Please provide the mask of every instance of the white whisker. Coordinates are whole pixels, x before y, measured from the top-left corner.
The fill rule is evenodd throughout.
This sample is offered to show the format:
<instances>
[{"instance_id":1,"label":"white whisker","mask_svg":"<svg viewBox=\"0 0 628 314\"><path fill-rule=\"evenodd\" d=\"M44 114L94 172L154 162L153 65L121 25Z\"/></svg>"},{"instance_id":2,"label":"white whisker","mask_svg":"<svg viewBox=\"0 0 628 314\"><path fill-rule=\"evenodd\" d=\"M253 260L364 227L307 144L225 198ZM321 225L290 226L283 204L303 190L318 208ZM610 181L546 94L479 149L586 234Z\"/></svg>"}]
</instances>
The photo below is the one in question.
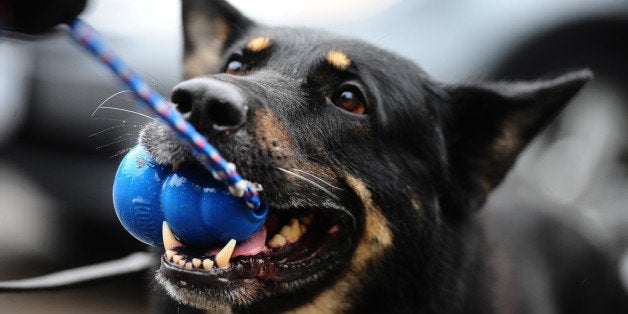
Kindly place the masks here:
<instances>
[{"instance_id":1,"label":"white whisker","mask_svg":"<svg viewBox=\"0 0 628 314\"><path fill-rule=\"evenodd\" d=\"M341 199L336 195L319 184L303 176L293 172L280 167L277 167L277 169L292 175L305 181L311 184L327 194L333 198L337 200Z\"/></svg>"},{"instance_id":2,"label":"white whisker","mask_svg":"<svg viewBox=\"0 0 628 314\"><path fill-rule=\"evenodd\" d=\"M337 190L342 191L343 189L333 185L332 184L313 174L299 169L293 168L291 170L299 172L307 175L328 186L329 187L330 187Z\"/></svg>"},{"instance_id":3,"label":"white whisker","mask_svg":"<svg viewBox=\"0 0 628 314\"><path fill-rule=\"evenodd\" d=\"M140 126L141 125L136 124L130 125L130 124L128 125L118 125L110 127L107 128L98 132L92 134L87 137L91 137L90 138L103 133L110 130L123 127L134 127L136 128Z\"/></svg>"},{"instance_id":4,"label":"white whisker","mask_svg":"<svg viewBox=\"0 0 628 314\"><path fill-rule=\"evenodd\" d=\"M154 118L136 111L116 107L106 106L102 106L106 103L113 98L121 94L125 93L134 92L131 90L122 90L112 95L107 98L92 112L91 116L93 117L99 109L104 109L117 110L135 114L146 118L151 120L155 120Z\"/></svg>"},{"instance_id":5,"label":"white whisker","mask_svg":"<svg viewBox=\"0 0 628 314\"><path fill-rule=\"evenodd\" d=\"M113 98L123 93L132 92L132 90L123 90L118 92L117 92L107 98L102 102L97 107L91 115L93 117L98 110L108 101Z\"/></svg>"},{"instance_id":6,"label":"white whisker","mask_svg":"<svg viewBox=\"0 0 628 314\"><path fill-rule=\"evenodd\" d=\"M128 135L123 135L117 138L119 138L119 139L114 141L107 144L101 145L102 146L97 146L96 149L102 149L102 148L110 146L114 144L130 140L136 137L134 134L126 134Z\"/></svg>"},{"instance_id":7,"label":"white whisker","mask_svg":"<svg viewBox=\"0 0 628 314\"><path fill-rule=\"evenodd\" d=\"M149 116L132 110L114 107L104 106L102 106L97 109L104 109L117 110L121 111L135 114L146 118L151 120L155 120L154 118Z\"/></svg>"},{"instance_id":8,"label":"white whisker","mask_svg":"<svg viewBox=\"0 0 628 314\"><path fill-rule=\"evenodd\" d=\"M139 124L143 123L144 122L133 120L126 120L110 118L94 117L92 117L92 120L97 120L112 121L124 123L128 123L127 122Z\"/></svg>"},{"instance_id":9,"label":"white whisker","mask_svg":"<svg viewBox=\"0 0 628 314\"><path fill-rule=\"evenodd\" d=\"M117 152L113 155L110 156L109 159L114 158L118 156L126 153L130 151L133 148L127 148L122 150L121 150Z\"/></svg>"},{"instance_id":10,"label":"white whisker","mask_svg":"<svg viewBox=\"0 0 628 314\"><path fill-rule=\"evenodd\" d=\"M277 169L292 175L309 183L313 185L326 193L336 200L339 200L340 198L331 192L315 182L294 172L284 169L280 167L277 167ZM339 211L343 213L352 219L354 229L355 227L356 229L356 218L351 212L344 208L340 207L332 207L331 210L335 210Z\"/></svg>"}]
</instances>

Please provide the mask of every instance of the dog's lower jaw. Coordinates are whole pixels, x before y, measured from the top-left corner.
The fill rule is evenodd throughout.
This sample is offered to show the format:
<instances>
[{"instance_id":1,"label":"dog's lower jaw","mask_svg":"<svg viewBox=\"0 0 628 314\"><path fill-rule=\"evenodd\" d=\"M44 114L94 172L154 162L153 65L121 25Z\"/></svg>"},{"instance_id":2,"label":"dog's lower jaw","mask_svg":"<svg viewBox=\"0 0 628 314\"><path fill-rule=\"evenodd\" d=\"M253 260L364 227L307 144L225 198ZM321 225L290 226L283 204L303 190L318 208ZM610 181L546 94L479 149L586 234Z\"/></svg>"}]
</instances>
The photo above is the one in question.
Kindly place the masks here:
<instances>
[{"instance_id":1,"label":"dog's lower jaw","mask_svg":"<svg viewBox=\"0 0 628 314\"><path fill-rule=\"evenodd\" d=\"M184 286L185 283L175 283L165 277L158 271L156 274L156 279L170 297L180 303L204 310L210 313L231 313L232 305L242 306L245 307L252 303L256 299L260 292L261 288L255 285L220 291L212 289L189 289Z\"/></svg>"},{"instance_id":2,"label":"dog's lower jaw","mask_svg":"<svg viewBox=\"0 0 628 314\"><path fill-rule=\"evenodd\" d=\"M349 270L350 275L342 275L337 284L333 284L335 276L332 270L325 269L296 280L269 285L255 279L248 279L244 281L231 282L225 278L220 280L226 287L219 287L215 285L203 287L196 286L190 282L170 278L159 269L156 273L156 280L164 289L170 297L180 303L212 313L227 313L244 309L246 311L254 310L258 312L278 312L279 305L275 304L271 301L269 306L268 300L287 298L293 298L295 294L300 298L310 294L313 299L300 301L295 304L307 304L295 311L285 307L281 309L289 312L302 313L301 309L315 308L317 312L321 312L321 303L325 313L339 313L344 306L342 300L336 300L336 297L341 299L346 293L348 288L356 288L352 284L357 284L355 272ZM315 292L317 283L322 278L331 278L331 287L324 290L320 294ZM335 292L334 298L329 298L329 292ZM347 278L352 279L344 284ZM304 313L312 313L306 309ZM309 306L310 302L314 306Z\"/></svg>"}]
</instances>

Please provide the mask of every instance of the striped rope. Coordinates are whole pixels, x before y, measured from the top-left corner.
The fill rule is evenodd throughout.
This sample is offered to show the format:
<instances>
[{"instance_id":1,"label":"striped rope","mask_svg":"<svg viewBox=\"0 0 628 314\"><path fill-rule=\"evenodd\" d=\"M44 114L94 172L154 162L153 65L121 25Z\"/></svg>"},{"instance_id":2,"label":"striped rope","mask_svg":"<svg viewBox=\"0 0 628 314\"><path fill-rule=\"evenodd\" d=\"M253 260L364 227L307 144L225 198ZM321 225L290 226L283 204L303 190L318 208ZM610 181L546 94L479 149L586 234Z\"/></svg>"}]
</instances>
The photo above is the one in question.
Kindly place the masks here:
<instances>
[{"instance_id":1,"label":"striped rope","mask_svg":"<svg viewBox=\"0 0 628 314\"><path fill-rule=\"evenodd\" d=\"M156 92L105 43L97 32L83 21L77 18L71 24L71 37L89 51L103 63L107 65L118 77L126 83L140 100L165 123L170 126L181 141L188 144L196 158L211 172L214 177L227 185L231 194L237 197L242 197L251 209L256 210L260 208L261 204L258 190L248 180L243 180L237 172L234 164L228 163L210 143L166 100Z\"/></svg>"}]
</instances>

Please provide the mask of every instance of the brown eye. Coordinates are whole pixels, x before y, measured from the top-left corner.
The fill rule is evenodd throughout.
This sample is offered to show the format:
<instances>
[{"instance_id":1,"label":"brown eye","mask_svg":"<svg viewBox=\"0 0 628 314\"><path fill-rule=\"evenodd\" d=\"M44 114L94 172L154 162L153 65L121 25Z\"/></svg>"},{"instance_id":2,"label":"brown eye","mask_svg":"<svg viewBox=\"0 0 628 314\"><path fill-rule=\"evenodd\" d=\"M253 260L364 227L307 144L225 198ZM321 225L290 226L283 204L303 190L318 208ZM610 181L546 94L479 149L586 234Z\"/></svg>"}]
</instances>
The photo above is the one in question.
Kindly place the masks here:
<instances>
[{"instance_id":1,"label":"brown eye","mask_svg":"<svg viewBox=\"0 0 628 314\"><path fill-rule=\"evenodd\" d=\"M343 90L335 96L332 100L335 105L347 111L351 112L355 114L363 114L366 110L366 106L362 98L352 91L348 90Z\"/></svg>"},{"instance_id":2,"label":"brown eye","mask_svg":"<svg viewBox=\"0 0 628 314\"><path fill-rule=\"evenodd\" d=\"M241 62L237 60L233 60L228 63L228 64L225 72L228 74L235 75L239 75L241 74L243 70L243 66Z\"/></svg>"}]
</instances>

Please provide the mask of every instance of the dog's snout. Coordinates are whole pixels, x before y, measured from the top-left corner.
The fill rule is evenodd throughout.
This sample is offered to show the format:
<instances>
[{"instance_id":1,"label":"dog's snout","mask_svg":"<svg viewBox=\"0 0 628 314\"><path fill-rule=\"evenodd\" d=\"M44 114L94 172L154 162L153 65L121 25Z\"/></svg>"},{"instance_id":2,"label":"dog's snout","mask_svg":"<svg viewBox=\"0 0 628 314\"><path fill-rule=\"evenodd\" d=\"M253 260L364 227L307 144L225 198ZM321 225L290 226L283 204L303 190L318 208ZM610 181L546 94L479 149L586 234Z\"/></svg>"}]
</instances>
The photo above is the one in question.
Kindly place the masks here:
<instances>
[{"instance_id":1,"label":"dog's snout","mask_svg":"<svg viewBox=\"0 0 628 314\"><path fill-rule=\"evenodd\" d=\"M181 83L174 87L171 97L171 101L177 105L177 109L183 113L190 113L189 117L189 121L202 132L223 131L231 131L236 130L245 124L248 108L245 97L241 89L233 84L210 78L196 78Z\"/></svg>"}]
</instances>

